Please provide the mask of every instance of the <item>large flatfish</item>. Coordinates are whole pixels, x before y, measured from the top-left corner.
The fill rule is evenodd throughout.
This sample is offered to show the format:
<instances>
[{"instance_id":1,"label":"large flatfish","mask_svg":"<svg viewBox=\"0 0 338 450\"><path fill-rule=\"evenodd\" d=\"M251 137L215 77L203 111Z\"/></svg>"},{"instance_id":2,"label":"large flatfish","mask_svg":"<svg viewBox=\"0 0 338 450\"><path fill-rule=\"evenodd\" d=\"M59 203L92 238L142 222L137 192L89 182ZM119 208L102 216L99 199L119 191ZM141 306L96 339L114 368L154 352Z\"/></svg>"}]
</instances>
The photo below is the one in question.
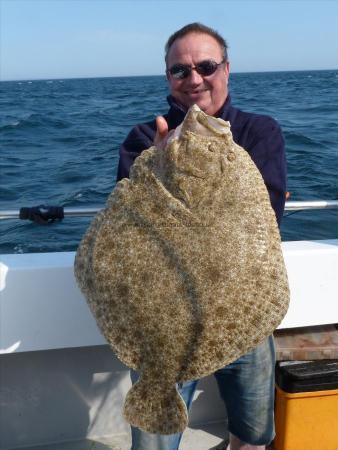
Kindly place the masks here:
<instances>
[{"instance_id":1,"label":"large flatfish","mask_svg":"<svg viewBox=\"0 0 338 450\"><path fill-rule=\"evenodd\" d=\"M289 296L287 276L281 250L279 231L263 179L247 152L233 141L229 122L205 115L196 105L189 110L183 123L169 138L165 148L152 147L142 152L131 167L130 178L119 181L108 199L106 207L93 221L78 248L75 264L76 278L103 334L119 358L127 365L140 373L139 381L128 392L124 407L124 415L131 424L152 433L170 434L184 429L188 422L186 407L176 388L176 383L203 377L233 361L256 346L274 331L287 311Z\"/></svg>"}]
</instances>

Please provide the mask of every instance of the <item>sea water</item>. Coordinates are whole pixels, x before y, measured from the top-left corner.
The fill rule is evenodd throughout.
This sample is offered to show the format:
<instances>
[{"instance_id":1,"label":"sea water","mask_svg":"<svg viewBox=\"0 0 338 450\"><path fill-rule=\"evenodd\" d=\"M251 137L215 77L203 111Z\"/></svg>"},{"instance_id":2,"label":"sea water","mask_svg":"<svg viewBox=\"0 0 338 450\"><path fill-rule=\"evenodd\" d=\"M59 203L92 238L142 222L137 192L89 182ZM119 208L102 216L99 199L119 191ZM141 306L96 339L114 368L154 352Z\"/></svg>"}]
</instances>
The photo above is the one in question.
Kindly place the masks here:
<instances>
[{"instance_id":1,"label":"sea water","mask_svg":"<svg viewBox=\"0 0 338 450\"><path fill-rule=\"evenodd\" d=\"M0 127L1 160L0 173L0 210L17 210L21 207L44 204L83 208L96 206L103 207L109 194L115 186L120 144L135 124L147 121L167 111L168 87L164 76L14 81L0 83L1 98ZM338 199L338 70L325 71L274 72L266 73L236 73L230 76L230 89L233 105L246 111L271 115L280 123L285 137L288 166L288 189L291 193L291 200ZM92 218L67 218L62 221L45 226L15 219L0 221L0 253L74 251ZM338 238L338 210L322 210L285 213L281 231L283 240L325 239Z\"/></svg>"}]
</instances>

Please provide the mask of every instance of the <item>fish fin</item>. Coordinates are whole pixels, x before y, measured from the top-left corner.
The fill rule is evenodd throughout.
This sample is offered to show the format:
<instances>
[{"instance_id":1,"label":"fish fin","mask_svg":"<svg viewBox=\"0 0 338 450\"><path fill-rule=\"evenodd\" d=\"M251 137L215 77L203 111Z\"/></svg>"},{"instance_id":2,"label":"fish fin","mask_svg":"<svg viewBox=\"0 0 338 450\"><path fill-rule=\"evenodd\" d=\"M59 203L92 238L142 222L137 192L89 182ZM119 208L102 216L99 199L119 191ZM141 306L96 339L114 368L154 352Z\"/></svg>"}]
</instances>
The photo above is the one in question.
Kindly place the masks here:
<instances>
[{"instance_id":1,"label":"fish fin","mask_svg":"<svg viewBox=\"0 0 338 450\"><path fill-rule=\"evenodd\" d=\"M138 382L134 384L128 393L124 405L124 417L132 426L137 427L149 433L156 433L166 435L181 432L185 429L188 423L188 414L186 404L177 390L176 385L162 387L155 383L146 383L140 378Z\"/></svg>"}]
</instances>

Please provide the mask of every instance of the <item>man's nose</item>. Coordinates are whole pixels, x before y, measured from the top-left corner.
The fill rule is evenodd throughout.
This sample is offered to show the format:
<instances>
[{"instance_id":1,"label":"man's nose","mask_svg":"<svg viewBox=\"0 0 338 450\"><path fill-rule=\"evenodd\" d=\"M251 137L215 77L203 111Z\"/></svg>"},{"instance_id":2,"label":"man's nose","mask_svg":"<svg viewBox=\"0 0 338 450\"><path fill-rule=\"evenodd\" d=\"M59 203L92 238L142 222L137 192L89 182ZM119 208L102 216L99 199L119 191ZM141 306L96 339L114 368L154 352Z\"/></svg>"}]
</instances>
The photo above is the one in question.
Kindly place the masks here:
<instances>
[{"instance_id":1,"label":"man's nose","mask_svg":"<svg viewBox=\"0 0 338 450\"><path fill-rule=\"evenodd\" d=\"M190 83L193 84L199 84L203 82L203 77L197 72L195 68L192 68L189 78Z\"/></svg>"}]
</instances>

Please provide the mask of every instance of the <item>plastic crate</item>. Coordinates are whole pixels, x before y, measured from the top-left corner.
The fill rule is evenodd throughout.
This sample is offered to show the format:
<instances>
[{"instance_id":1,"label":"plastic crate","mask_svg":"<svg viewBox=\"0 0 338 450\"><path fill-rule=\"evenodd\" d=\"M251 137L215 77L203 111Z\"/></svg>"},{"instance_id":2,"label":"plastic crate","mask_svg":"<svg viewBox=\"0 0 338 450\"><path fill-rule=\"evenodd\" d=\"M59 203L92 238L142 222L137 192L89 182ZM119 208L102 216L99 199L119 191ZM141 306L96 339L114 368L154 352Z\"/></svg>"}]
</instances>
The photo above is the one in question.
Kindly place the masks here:
<instances>
[{"instance_id":1,"label":"plastic crate","mask_svg":"<svg viewBox=\"0 0 338 450\"><path fill-rule=\"evenodd\" d=\"M276 435L274 442L274 450L338 450L338 360L331 360L327 361L312 361L304 362L290 361L276 363L276 398L275 413Z\"/></svg>"}]
</instances>

